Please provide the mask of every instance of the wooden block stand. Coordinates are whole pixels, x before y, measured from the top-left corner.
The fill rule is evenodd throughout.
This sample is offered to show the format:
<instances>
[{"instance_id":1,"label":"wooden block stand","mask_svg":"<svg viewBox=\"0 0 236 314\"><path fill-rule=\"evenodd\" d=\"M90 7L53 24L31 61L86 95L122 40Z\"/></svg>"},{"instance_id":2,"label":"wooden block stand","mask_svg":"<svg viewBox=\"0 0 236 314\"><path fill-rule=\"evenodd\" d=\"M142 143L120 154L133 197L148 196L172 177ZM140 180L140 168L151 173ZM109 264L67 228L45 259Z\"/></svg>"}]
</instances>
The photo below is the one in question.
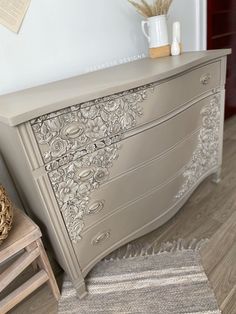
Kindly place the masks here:
<instances>
[{"instance_id":1,"label":"wooden block stand","mask_svg":"<svg viewBox=\"0 0 236 314\"><path fill-rule=\"evenodd\" d=\"M15 208L14 212L13 225L8 237L0 247L0 265L8 260L16 254L23 250L23 253L0 274L0 293L25 269L32 264L33 267L39 269L37 273L27 281L0 301L0 314L8 313L7 312L39 287L46 282L50 285L54 296L58 301L60 294L56 281L43 245L41 239L42 234L38 226L27 216L21 211Z\"/></svg>"},{"instance_id":2,"label":"wooden block stand","mask_svg":"<svg viewBox=\"0 0 236 314\"><path fill-rule=\"evenodd\" d=\"M149 48L149 56L152 58L158 58L163 57L170 56L171 52L171 46L169 45L164 46L155 48Z\"/></svg>"}]
</instances>

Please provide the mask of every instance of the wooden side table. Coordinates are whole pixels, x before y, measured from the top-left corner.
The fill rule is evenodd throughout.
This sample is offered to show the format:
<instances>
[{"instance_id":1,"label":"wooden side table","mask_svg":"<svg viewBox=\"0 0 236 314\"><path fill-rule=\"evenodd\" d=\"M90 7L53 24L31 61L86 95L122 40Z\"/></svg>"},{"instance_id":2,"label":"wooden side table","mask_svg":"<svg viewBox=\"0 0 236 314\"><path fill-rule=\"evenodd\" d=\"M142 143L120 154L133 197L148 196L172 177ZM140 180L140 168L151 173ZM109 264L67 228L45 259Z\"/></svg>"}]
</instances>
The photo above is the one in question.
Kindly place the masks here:
<instances>
[{"instance_id":1,"label":"wooden side table","mask_svg":"<svg viewBox=\"0 0 236 314\"><path fill-rule=\"evenodd\" d=\"M14 209L14 218L13 225L8 237L0 247L0 265L11 258L15 254L22 252L17 259L0 274L0 293L25 269L31 264L35 268L36 264L39 270L36 274L27 281L0 301L0 314L6 313L39 287L46 282L50 285L54 296L58 301L60 294L56 281L43 245L41 239L42 234L39 228L31 219L18 209Z\"/></svg>"}]
</instances>

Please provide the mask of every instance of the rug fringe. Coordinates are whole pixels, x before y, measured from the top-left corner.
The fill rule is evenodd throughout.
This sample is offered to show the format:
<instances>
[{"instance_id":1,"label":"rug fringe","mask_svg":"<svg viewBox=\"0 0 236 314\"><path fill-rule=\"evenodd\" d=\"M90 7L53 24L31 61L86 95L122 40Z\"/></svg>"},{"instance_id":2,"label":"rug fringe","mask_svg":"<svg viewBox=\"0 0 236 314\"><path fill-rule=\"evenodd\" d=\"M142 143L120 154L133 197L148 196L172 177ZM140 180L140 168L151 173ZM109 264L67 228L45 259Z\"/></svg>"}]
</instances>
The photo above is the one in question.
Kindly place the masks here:
<instances>
[{"instance_id":1,"label":"rug fringe","mask_svg":"<svg viewBox=\"0 0 236 314\"><path fill-rule=\"evenodd\" d=\"M181 239L175 240L172 242L165 242L160 245L158 240L154 241L154 242L143 247L140 243L136 244L128 244L124 253L124 248L121 248L112 253L108 256L104 258L104 262L130 258L141 256L156 255L168 253L175 253L181 251L199 251L210 239L203 239L199 240L195 239L191 240L191 241L179 238Z\"/></svg>"}]
</instances>

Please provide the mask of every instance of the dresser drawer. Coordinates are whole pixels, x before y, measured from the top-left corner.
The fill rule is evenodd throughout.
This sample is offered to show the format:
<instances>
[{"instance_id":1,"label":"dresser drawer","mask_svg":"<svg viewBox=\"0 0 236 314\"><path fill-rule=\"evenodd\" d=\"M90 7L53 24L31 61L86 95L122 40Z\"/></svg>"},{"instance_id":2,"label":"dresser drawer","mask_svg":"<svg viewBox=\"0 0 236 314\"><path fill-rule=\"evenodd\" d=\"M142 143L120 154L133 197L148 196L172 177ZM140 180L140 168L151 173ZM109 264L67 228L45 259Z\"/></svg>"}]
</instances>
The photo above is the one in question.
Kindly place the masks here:
<instances>
[{"instance_id":1,"label":"dresser drawer","mask_svg":"<svg viewBox=\"0 0 236 314\"><path fill-rule=\"evenodd\" d=\"M73 153L78 149L82 155L87 154L104 146L119 141L124 133L137 127L160 118L175 110L204 93L220 85L220 62L215 62L193 70L164 82L157 82L113 95L70 107L38 118L31 121L31 125L44 163L56 160L69 153Z\"/></svg>"},{"instance_id":2,"label":"dresser drawer","mask_svg":"<svg viewBox=\"0 0 236 314\"><path fill-rule=\"evenodd\" d=\"M114 251L115 245L119 246L119 241L123 240L134 232L141 231L138 229L145 227L145 225L155 220L161 219L161 216L168 212L171 208L176 203L177 199L175 198L184 182L184 177L180 174L177 178L162 188L153 192L138 200L107 218L105 219L97 225L89 229L82 234L82 240L73 245L78 256L79 262L82 270L100 254L108 255L110 247Z\"/></svg>"},{"instance_id":3,"label":"dresser drawer","mask_svg":"<svg viewBox=\"0 0 236 314\"><path fill-rule=\"evenodd\" d=\"M125 204L141 197L142 195L172 179L191 159L194 152L199 142L199 135L200 131L198 131L189 138L177 145L177 146L161 156L142 166L132 171L130 171L123 175L100 186L100 188L91 193L91 200L87 207L87 215L84 216L85 229L98 222L106 215L117 209L117 208L125 206Z\"/></svg>"},{"instance_id":4,"label":"dresser drawer","mask_svg":"<svg viewBox=\"0 0 236 314\"><path fill-rule=\"evenodd\" d=\"M142 105L144 113L141 118L137 119L138 125L150 122L163 117L172 112L181 108L185 104L199 97L205 93L215 88L220 86L220 62L215 62L193 70L165 82L159 82L155 83L153 88L150 88L147 94L147 99Z\"/></svg>"}]
</instances>

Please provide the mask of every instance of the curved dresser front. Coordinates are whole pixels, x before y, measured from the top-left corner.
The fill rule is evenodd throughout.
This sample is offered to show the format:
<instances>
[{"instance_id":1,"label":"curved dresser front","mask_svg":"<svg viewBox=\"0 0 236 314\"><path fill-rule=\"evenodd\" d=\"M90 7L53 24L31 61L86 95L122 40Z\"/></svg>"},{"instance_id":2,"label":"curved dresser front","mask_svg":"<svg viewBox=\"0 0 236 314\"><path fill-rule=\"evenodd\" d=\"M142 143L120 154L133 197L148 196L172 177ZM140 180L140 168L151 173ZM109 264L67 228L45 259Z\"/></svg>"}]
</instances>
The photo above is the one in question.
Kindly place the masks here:
<instances>
[{"instance_id":1,"label":"curved dresser front","mask_svg":"<svg viewBox=\"0 0 236 314\"><path fill-rule=\"evenodd\" d=\"M1 130L5 135L0 137L1 146L27 208L37 216L46 229L59 262L71 278L81 298L85 293L84 277L97 262L112 251L127 242L149 232L164 223L176 213L203 179L212 174L219 176L222 159L222 147L224 108L224 94L226 55L229 51L222 51L188 54L178 57L177 67L172 58L165 58L166 71L159 79L158 64L159 60L143 60L126 66L114 68L114 76L125 72L144 68L145 61L150 68L150 62L156 66L156 79L153 79L153 70L145 70L146 79L140 84L133 79L133 85L125 84L112 93L100 91L99 97L77 102L68 105L61 100L57 111L43 105L24 113L22 122L10 127L1 122ZM36 97L55 97L57 90L60 95L59 85L56 87L49 84L45 90L41 87L27 92L33 102ZM107 75L105 70L94 74L91 81ZM14 162L12 156L18 152L21 163ZM15 152L7 144L10 140L14 141ZM70 84L75 85L75 81L64 81L64 88ZM90 89L96 89L100 85L94 82ZM0 97L0 102L7 103L6 98ZM83 83L87 76L78 79ZM10 121L19 119L19 114ZM129 85L133 88L123 88Z\"/></svg>"}]
</instances>

